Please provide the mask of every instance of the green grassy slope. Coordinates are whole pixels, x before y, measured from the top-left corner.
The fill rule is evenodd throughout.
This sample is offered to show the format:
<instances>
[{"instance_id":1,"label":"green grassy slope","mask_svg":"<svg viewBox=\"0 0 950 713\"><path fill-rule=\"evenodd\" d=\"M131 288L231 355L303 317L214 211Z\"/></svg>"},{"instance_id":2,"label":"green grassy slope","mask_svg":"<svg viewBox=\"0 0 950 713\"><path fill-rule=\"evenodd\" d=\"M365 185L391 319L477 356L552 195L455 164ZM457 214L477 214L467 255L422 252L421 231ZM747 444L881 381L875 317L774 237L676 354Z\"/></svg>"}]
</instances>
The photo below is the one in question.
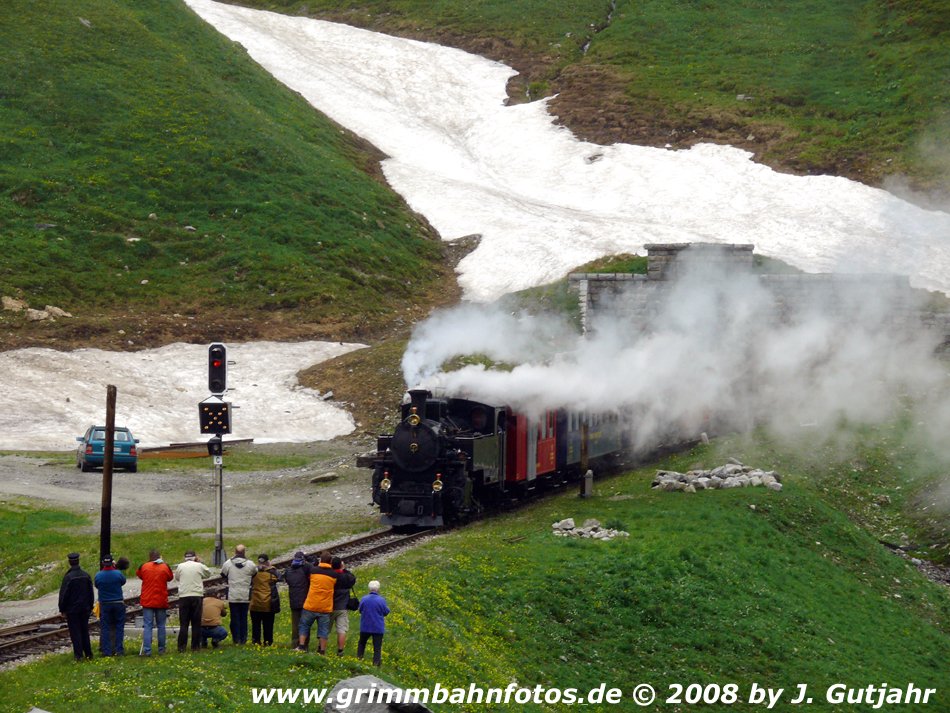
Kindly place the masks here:
<instances>
[{"instance_id":1,"label":"green grassy slope","mask_svg":"<svg viewBox=\"0 0 950 713\"><path fill-rule=\"evenodd\" d=\"M615 66L623 72L630 96L650 102L661 112L666 106L714 121L766 127L785 134L771 145L765 160L784 160L800 170L844 172L876 166L878 172L919 171L921 175L945 168L930 162L920 143L938 129L945 133L950 94L945 80L950 69L950 9L942 2L921 3L854 0L832 4L807 0L776 5L755 0L734 0L723 3L675 3L653 0L650 2L621 2L616 21L593 42L587 61Z\"/></svg>"},{"instance_id":2,"label":"green grassy slope","mask_svg":"<svg viewBox=\"0 0 950 713\"><path fill-rule=\"evenodd\" d=\"M509 61L526 74L529 93L560 92L553 110L582 136L609 143L618 140L683 146L702 139L746 145L768 164L803 172L831 172L875 183L892 174L905 173L920 185L946 190L947 164L940 147L950 141L950 10L944 0L849 0L833 3L804 0L778 4L751 0L685 3L668 0L551 3L534 0L482 0L475 2L408 0L241 0L240 4L293 13L322 15L384 30L447 41Z\"/></svg>"},{"instance_id":3,"label":"green grassy slope","mask_svg":"<svg viewBox=\"0 0 950 713\"><path fill-rule=\"evenodd\" d=\"M806 683L816 702L807 710L868 710L827 705L822 694L827 686L841 682L857 688L882 684L938 688L938 696L927 706L906 706L902 711L942 710L949 705L950 596L823 502L804 479L788 478L782 494L756 488L686 494L650 491L651 468L599 483L595 498L581 501L571 492L528 509L457 532L411 552L358 571L361 589L370 578L380 578L393 611L388 621L384 677L407 686L505 686L514 679L522 686L593 688L603 682L628 692L639 682L651 683L665 696L671 683L738 684L741 700L722 710L761 711L743 700L753 683L786 690L784 704L798 683ZM281 649L267 651L224 649L195 656L172 655L144 662L132 657L75 667L65 654L0 675L4 710L25 710L32 704L51 709L66 702L77 712L111 706L124 711L211 707L222 710L250 710L250 686L320 686L371 668L352 659L352 640L347 657L322 659ZM553 538L550 523L569 516L581 523L588 516L631 531L631 537L606 543ZM662 464L677 469L720 463L714 450L699 449ZM469 707L474 710L560 711L563 705ZM287 644L288 615L278 617L278 642ZM465 705L438 705L438 711L462 711Z\"/></svg>"},{"instance_id":4,"label":"green grassy slope","mask_svg":"<svg viewBox=\"0 0 950 713\"><path fill-rule=\"evenodd\" d=\"M251 62L241 48L225 40L178 1L58 0L44 4L15 0L0 5L0 294L20 297L36 307L54 303L84 319L95 313L203 311L215 317L251 315L262 321L275 311L291 310L301 322L359 324L389 312L443 275L440 246L427 229L381 181L371 175L378 158Z\"/></svg>"}]
</instances>

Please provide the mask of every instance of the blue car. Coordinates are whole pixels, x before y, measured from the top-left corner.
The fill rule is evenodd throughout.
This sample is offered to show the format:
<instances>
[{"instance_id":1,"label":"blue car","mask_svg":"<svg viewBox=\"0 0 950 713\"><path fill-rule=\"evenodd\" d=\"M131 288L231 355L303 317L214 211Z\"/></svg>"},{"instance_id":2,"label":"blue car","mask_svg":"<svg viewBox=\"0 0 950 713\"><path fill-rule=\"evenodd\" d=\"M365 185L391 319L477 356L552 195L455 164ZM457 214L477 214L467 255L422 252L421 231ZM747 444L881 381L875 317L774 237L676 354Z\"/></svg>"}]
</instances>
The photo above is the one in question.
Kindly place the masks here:
<instances>
[{"instance_id":1,"label":"blue car","mask_svg":"<svg viewBox=\"0 0 950 713\"><path fill-rule=\"evenodd\" d=\"M79 443L77 451L77 467L85 473L103 465L106 430L104 426L90 426L84 435L76 438ZM114 442L113 465L131 472L137 472L138 454L136 445L139 441L135 439L128 428L116 427L114 431Z\"/></svg>"}]
</instances>

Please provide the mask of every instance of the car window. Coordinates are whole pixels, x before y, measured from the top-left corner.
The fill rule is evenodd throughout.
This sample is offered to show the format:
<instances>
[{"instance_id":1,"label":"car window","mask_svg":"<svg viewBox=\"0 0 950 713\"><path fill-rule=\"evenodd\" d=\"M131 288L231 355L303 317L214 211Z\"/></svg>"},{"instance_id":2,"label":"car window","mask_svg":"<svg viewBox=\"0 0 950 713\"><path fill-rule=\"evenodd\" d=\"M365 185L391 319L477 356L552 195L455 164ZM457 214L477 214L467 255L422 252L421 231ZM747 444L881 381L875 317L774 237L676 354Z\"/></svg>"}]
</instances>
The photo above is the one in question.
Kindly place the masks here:
<instances>
[{"instance_id":1,"label":"car window","mask_svg":"<svg viewBox=\"0 0 950 713\"><path fill-rule=\"evenodd\" d=\"M130 433L127 431L120 431L116 430L114 436L114 441L119 442L127 442L131 440Z\"/></svg>"},{"instance_id":2,"label":"car window","mask_svg":"<svg viewBox=\"0 0 950 713\"><path fill-rule=\"evenodd\" d=\"M96 429L93 433L91 440L105 440L105 430Z\"/></svg>"}]
</instances>

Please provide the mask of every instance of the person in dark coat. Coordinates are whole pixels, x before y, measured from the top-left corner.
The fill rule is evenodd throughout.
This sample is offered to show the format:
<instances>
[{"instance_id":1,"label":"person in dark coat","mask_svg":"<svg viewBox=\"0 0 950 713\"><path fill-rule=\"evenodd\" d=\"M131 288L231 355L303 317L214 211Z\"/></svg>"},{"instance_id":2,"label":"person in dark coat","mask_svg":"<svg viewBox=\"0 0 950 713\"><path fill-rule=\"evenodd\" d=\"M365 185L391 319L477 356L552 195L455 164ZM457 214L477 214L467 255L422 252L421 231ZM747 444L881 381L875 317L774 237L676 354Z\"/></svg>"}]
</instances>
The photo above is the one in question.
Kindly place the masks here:
<instances>
[{"instance_id":1,"label":"person in dark coat","mask_svg":"<svg viewBox=\"0 0 950 713\"><path fill-rule=\"evenodd\" d=\"M309 589L311 565L306 559L303 551L297 551L294 555L290 566L284 570L284 579L288 586L288 597L291 614L292 633L291 640L291 647L295 649L298 645L298 634L300 617ZM308 639L306 645L310 644Z\"/></svg>"},{"instance_id":2,"label":"person in dark coat","mask_svg":"<svg viewBox=\"0 0 950 713\"><path fill-rule=\"evenodd\" d=\"M336 556L331 559L331 566L340 575L334 587L334 600L333 611L331 615L331 627L336 627L337 637L337 656L343 656L349 627L349 614L347 606L351 590L356 584L356 576L345 568L343 560Z\"/></svg>"},{"instance_id":3,"label":"person in dark coat","mask_svg":"<svg viewBox=\"0 0 950 713\"><path fill-rule=\"evenodd\" d=\"M93 658L89 630L89 620L94 604L94 595L92 579L88 573L81 569L79 564L80 554L73 552L68 555L69 568L64 577L60 588L58 610L65 616L76 661Z\"/></svg>"}]
</instances>

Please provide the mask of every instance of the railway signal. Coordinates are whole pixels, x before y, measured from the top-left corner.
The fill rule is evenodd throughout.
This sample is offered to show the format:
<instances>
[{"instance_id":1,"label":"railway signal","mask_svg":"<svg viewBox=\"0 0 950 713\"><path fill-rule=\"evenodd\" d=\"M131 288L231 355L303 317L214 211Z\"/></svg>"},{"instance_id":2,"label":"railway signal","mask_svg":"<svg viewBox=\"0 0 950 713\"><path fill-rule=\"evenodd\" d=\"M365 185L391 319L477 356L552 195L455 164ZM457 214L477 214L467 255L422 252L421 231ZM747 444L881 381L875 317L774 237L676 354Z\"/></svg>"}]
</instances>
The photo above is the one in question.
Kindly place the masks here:
<instances>
[{"instance_id":1,"label":"railway signal","mask_svg":"<svg viewBox=\"0 0 950 713\"><path fill-rule=\"evenodd\" d=\"M206 445L210 456L215 457L221 457L223 454L223 443L221 437L216 435L208 440Z\"/></svg>"},{"instance_id":2,"label":"railway signal","mask_svg":"<svg viewBox=\"0 0 950 713\"><path fill-rule=\"evenodd\" d=\"M227 351L225 345L220 343L212 343L208 349L208 377L209 389L212 394L219 396L224 394L227 390Z\"/></svg>"},{"instance_id":3,"label":"railway signal","mask_svg":"<svg viewBox=\"0 0 950 713\"><path fill-rule=\"evenodd\" d=\"M208 348L208 385L212 396L199 403L199 425L202 435L212 436L207 442L208 452L212 459L212 474L215 497L215 546L213 560L214 566L221 566L224 561L223 532L223 450L222 435L231 433L231 417L232 405L221 398L227 390L227 349L223 343L211 343Z\"/></svg>"}]
</instances>

